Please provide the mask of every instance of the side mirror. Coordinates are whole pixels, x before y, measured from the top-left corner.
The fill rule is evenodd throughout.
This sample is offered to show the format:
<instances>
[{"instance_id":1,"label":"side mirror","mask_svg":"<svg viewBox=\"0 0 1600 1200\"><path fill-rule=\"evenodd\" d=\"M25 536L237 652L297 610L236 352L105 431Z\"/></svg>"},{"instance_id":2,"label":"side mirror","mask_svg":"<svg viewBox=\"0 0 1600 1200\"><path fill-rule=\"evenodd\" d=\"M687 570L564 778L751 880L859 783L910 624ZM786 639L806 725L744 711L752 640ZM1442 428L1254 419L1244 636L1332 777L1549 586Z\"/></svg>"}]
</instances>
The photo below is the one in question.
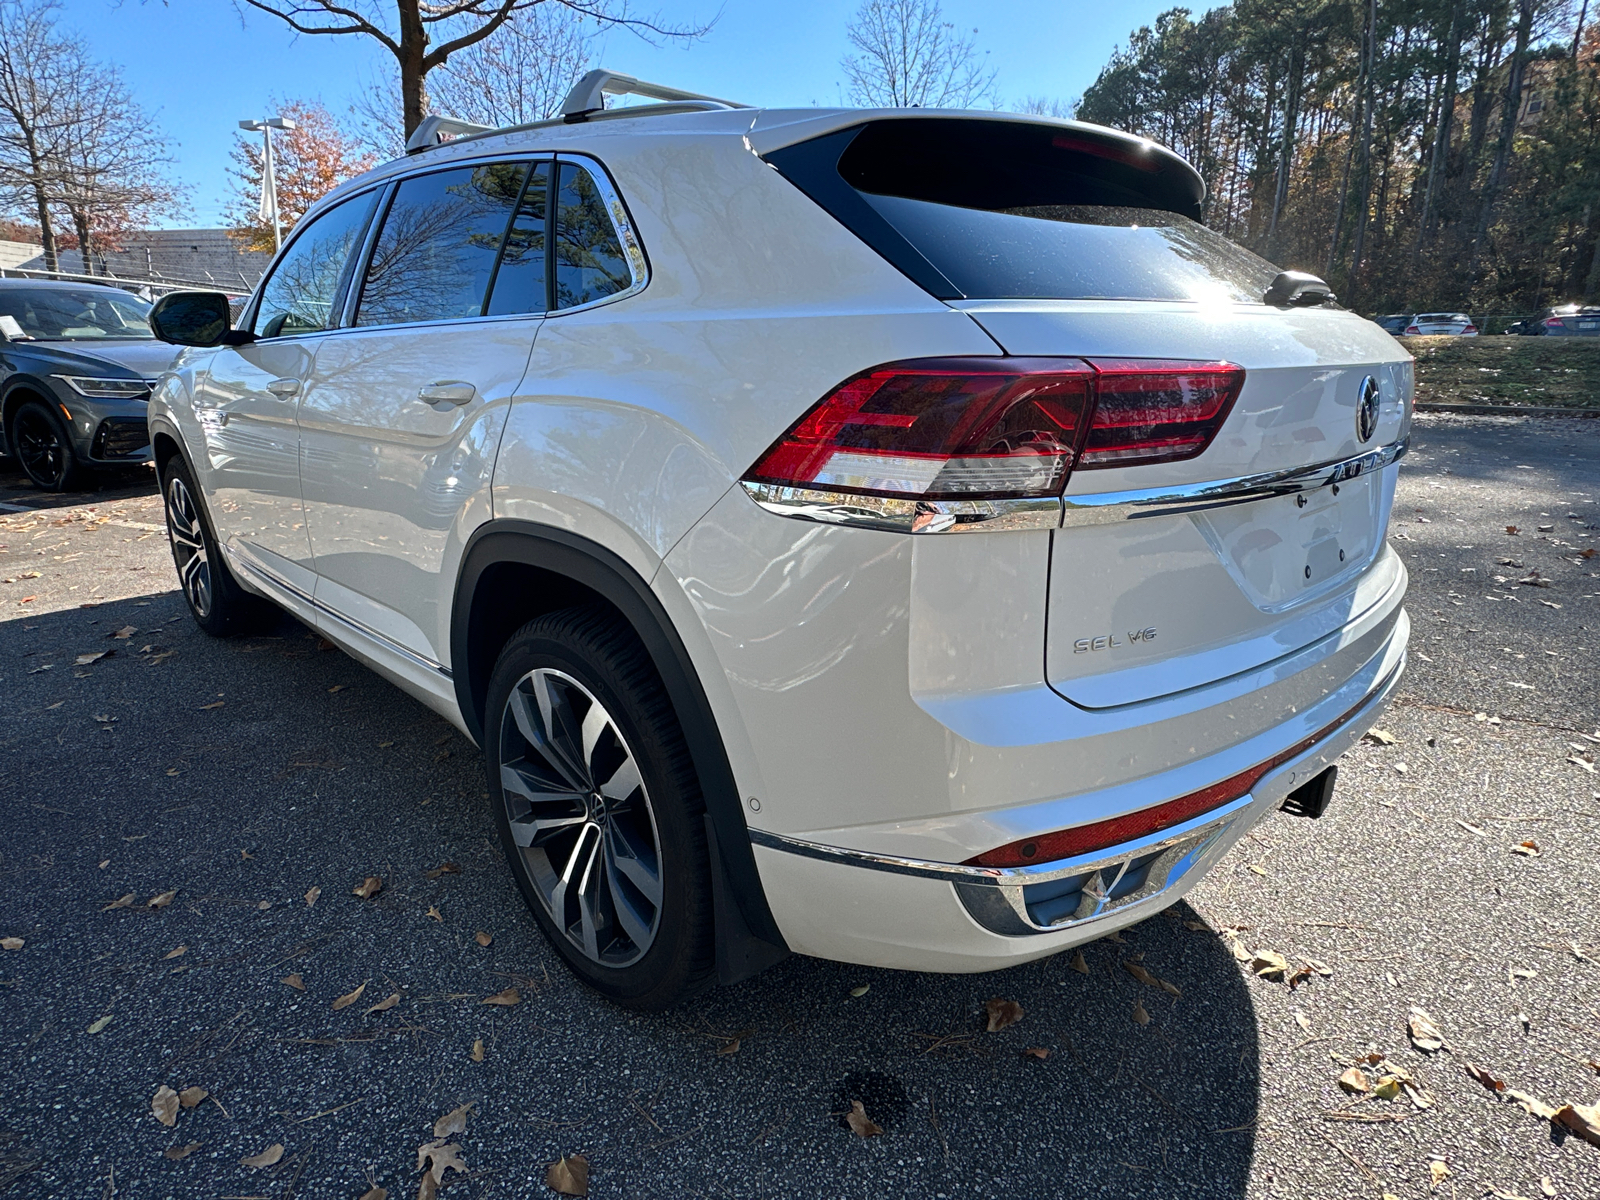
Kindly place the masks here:
<instances>
[{"instance_id":1,"label":"side mirror","mask_svg":"<svg viewBox=\"0 0 1600 1200\"><path fill-rule=\"evenodd\" d=\"M221 292L171 292L158 300L150 311L148 320L156 337L167 343L184 346L210 347L253 340L248 334L232 331L228 297Z\"/></svg>"}]
</instances>

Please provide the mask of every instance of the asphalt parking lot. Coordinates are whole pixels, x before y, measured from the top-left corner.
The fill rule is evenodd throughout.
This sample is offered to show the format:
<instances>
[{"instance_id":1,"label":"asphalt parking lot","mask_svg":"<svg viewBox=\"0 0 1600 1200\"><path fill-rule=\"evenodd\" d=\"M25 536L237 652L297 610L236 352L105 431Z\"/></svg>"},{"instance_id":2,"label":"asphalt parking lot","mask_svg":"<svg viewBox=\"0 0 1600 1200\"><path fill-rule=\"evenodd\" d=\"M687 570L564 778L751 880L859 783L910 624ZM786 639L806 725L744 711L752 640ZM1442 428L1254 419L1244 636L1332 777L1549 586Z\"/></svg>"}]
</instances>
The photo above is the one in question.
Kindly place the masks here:
<instances>
[{"instance_id":1,"label":"asphalt parking lot","mask_svg":"<svg viewBox=\"0 0 1600 1200\"><path fill-rule=\"evenodd\" d=\"M583 1154L594 1197L1600 1197L1600 1149L1469 1076L1467 1063L1549 1108L1600 1100L1600 661L1600 425L1590 420L1419 416L1390 531L1412 574L1413 653L1401 697L1380 724L1393 743L1365 742L1346 757L1334 807L1322 821L1270 818L1183 903L1112 942L987 977L921 976L796 958L666 1016L638 1017L599 1002L564 973L527 916L498 855L475 747L441 720L287 618L270 636L218 643L193 628L176 588L152 482L125 478L94 495L52 500L0 475L0 674L7 696L0 789L0 936L23 944L0 952L0 1194L18 1197L356 1199L377 1186L407 1200L419 1193L418 1155L444 1114L469 1105L442 1197L543 1196L549 1163ZM996 1034L983 1030L987 999L1020 1003L1022 1020ZM1426 1051L1407 1036L1414 1005L1436 1024L1444 1045ZM151 1105L161 1088L208 1093L159 1121ZM855 1099L885 1132L862 1140L843 1121ZM1355 1067L1375 1091L1351 1094L1337 1080ZM368 875L383 881L372 899L351 894ZM241 1165L279 1145L272 1165Z\"/></svg>"}]
</instances>

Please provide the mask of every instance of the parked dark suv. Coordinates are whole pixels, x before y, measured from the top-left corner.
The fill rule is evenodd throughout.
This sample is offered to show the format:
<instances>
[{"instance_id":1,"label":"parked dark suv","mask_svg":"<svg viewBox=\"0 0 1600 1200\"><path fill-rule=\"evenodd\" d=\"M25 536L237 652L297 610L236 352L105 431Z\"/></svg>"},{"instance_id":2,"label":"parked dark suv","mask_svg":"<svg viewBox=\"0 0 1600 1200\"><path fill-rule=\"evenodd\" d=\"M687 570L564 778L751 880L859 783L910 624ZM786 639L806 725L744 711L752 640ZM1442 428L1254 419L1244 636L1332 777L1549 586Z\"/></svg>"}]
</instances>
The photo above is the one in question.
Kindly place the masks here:
<instances>
[{"instance_id":1,"label":"parked dark suv","mask_svg":"<svg viewBox=\"0 0 1600 1200\"><path fill-rule=\"evenodd\" d=\"M0 279L0 412L4 452L16 458L35 485L50 492L81 487L92 467L134 465L151 460L146 411L152 382L173 361L174 348L155 339L146 320L150 305L122 289L92 284Z\"/></svg>"}]
</instances>

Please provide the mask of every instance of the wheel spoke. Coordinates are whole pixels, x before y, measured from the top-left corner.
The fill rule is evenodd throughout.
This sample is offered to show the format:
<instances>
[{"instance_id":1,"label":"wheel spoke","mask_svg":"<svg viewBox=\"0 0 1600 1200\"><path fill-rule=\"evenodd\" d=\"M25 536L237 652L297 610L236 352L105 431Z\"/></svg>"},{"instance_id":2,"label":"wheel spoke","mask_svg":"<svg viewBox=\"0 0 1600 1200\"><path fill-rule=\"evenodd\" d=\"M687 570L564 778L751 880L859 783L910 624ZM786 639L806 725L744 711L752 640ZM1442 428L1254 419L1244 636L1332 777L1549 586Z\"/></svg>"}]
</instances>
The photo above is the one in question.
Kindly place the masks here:
<instances>
[{"instance_id":1,"label":"wheel spoke","mask_svg":"<svg viewBox=\"0 0 1600 1200\"><path fill-rule=\"evenodd\" d=\"M525 693L520 685L513 691L510 705L517 727L523 738L566 782L574 790L587 792L586 781L583 774L561 749L552 736L549 723L551 708L539 676L535 676L528 681L533 693L532 697Z\"/></svg>"},{"instance_id":2,"label":"wheel spoke","mask_svg":"<svg viewBox=\"0 0 1600 1200\"><path fill-rule=\"evenodd\" d=\"M608 799L616 801L625 801L643 784L636 762L630 754L606 782L599 786L600 793Z\"/></svg>"},{"instance_id":3,"label":"wheel spoke","mask_svg":"<svg viewBox=\"0 0 1600 1200\"><path fill-rule=\"evenodd\" d=\"M554 818L543 818L531 813L511 819L509 823L513 840L519 848L525 849L536 844L543 837L558 830L584 824L587 819L585 814Z\"/></svg>"},{"instance_id":4,"label":"wheel spoke","mask_svg":"<svg viewBox=\"0 0 1600 1200\"><path fill-rule=\"evenodd\" d=\"M654 907L659 907L662 899L662 886L658 873L647 866L636 854L632 846L621 836L614 824L608 832L607 843L607 864L624 878Z\"/></svg>"},{"instance_id":5,"label":"wheel spoke","mask_svg":"<svg viewBox=\"0 0 1600 1200\"><path fill-rule=\"evenodd\" d=\"M600 924L599 895L601 884L601 871L596 869L600 859L601 839L596 836L591 846L578 887L577 898L580 916L580 929L583 947L590 958L598 960L600 956L598 941Z\"/></svg>"},{"instance_id":6,"label":"wheel spoke","mask_svg":"<svg viewBox=\"0 0 1600 1200\"><path fill-rule=\"evenodd\" d=\"M585 793L564 786L552 787L545 781L539 779L525 767L512 763L508 763L501 766L501 783L506 789L534 803L570 801L582 812Z\"/></svg>"},{"instance_id":7,"label":"wheel spoke","mask_svg":"<svg viewBox=\"0 0 1600 1200\"><path fill-rule=\"evenodd\" d=\"M641 948L647 946L651 939L650 920L636 912L625 891L619 884L617 878L620 862L614 860L608 855L606 860L609 888L617 921L634 945Z\"/></svg>"}]
</instances>

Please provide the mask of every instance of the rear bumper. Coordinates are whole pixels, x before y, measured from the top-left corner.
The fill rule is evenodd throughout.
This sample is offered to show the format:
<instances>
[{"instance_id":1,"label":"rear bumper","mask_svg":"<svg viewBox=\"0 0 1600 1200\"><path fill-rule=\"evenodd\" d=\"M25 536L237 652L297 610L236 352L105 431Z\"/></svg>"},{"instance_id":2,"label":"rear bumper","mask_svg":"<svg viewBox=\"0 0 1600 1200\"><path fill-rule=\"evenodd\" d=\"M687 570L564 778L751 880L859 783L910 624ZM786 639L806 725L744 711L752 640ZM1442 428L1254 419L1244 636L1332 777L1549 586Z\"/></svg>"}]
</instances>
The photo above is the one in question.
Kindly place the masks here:
<instances>
[{"instance_id":1,"label":"rear bumper","mask_svg":"<svg viewBox=\"0 0 1600 1200\"><path fill-rule=\"evenodd\" d=\"M1402 677L1409 625L1402 611L1383 647L1346 685L1252 744L1296 745L1311 731L1319 736L1310 747L1273 770L1246 796L1176 827L1088 855L1015 869L983 868L867 852L758 831L751 833L765 889L791 949L821 957L915 970L965 972L989 970L1043 957L1143 920L1180 899L1255 824L1282 804L1287 794L1331 765L1371 727ZM1141 780L1151 806L1184 792L1190 770Z\"/></svg>"}]
</instances>

